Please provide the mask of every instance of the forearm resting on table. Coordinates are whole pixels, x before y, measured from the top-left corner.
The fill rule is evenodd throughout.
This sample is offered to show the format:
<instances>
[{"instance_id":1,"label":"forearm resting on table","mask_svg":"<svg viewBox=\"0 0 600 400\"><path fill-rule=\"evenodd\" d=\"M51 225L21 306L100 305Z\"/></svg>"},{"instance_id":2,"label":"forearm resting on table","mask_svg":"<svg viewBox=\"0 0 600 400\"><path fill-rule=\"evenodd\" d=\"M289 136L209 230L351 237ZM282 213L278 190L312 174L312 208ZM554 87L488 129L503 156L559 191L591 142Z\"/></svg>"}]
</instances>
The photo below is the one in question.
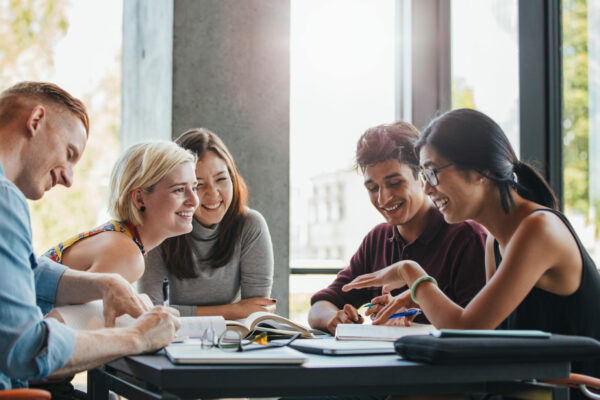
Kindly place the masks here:
<instances>
[{"instance_id":1,"label":"forearm resting on table","mask_svg":"<svg viewBox=\"0 0 600 400\"><path fill-rule=\"evenodd\" d=\"M221 315L226 319L232 320L245 318L257 311L270 312L274 311L274 306L276 301L268 298L258 297L253 297L240 300L239 302L229 304L209 306L197 306L196 315L202 316L203 315Z\"/></svg>"},{"instance_id":2,"label":"forearm resting on table","mask_svg":"<svg viewBox=\"0 0 600 400\"><path fill-rule=\"evenodd\" d=\"M77 331L74 350L66 364L57 371L51 374L48 378L58 378L70 376L75 373L93 368L120 357L127 355L140 353L149 350L145 348L143 339L141 335L136 333L130 328L113 328L109 329L102 329L94 331Z\"/></svg>"},{"instance_id":3,"label":"forearm resting on table","mask_svg":"<svg viewBox=\"0 0 600 400\"><path fill-rule=\"evenodd\" d=\"M86 272L70 269L66 269L60 279L57 288L55 299L55 306L74 304L79 304L102 298L104 291L117 278L111 274L103 274Z\"/></svg>"},{"instance_id":4,"label":"forearm resting on table","mask_svg":"<svg viewBox=\"0 0 600 400\"><path fill-rule=\"evenodd\" d=\"M314 328L327 331L328 329L328 325L332 318L334 318L340 309L332 303L324 300L321 300L314 303L309 311L308 320L310 326Z\"/></svg>"},{"instance_id":5,"label":"forearm resting on table","mask_svg":"<svg viewBox=\"0 0 600 400\"><path fill-rule=\"evenodd\" d=\"M230 320L244 318L237 315L236 308L236 303L231 303L233 304L228 304L208 306L196 306L196 316L215 316L222 315L226 320Z\"/></svg>"}]
</instances>

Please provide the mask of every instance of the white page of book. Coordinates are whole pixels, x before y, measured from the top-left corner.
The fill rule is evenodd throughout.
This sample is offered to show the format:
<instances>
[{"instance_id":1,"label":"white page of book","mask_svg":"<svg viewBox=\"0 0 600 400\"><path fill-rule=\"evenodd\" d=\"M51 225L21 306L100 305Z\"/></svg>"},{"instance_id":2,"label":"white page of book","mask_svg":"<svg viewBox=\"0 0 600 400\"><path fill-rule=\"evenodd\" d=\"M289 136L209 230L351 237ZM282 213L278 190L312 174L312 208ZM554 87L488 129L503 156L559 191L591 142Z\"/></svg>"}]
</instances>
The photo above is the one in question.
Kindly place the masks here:
<instances>
[{"instance_id":1,"label":"white page of book","mask_svg":"<svg viewBox=\"0 0 600 400\"><path fill-rule=\"evenodd\" d=\"M61 316L66 325L76 330L94 330L104 328L103 305L102 300L97 300L86 303L77 305L67 305L54 308ZM117 318L115 322L115 327L126 327L132 325L135 319L126 314ZM145 304L149 307L153 307L152 300L145 294L141 294L140 296Z\"/></svg>"}]
</instances>

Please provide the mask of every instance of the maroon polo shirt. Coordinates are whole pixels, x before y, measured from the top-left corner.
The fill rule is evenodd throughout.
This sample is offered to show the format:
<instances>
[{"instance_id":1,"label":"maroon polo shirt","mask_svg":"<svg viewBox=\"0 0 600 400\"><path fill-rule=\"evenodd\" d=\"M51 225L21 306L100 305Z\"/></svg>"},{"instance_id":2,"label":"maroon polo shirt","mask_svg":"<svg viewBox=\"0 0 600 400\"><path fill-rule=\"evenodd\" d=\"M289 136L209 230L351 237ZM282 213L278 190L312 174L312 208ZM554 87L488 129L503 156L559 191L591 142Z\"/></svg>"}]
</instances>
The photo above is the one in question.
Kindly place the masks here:
<instances>
[{"instance_id":1,"label":"maroon polo shirt","mask_svg":"<svg viewBox=\"0 0 600 400\"><path fill-rule=\"evenodd\" d=\"M413 260L420 264L426 272L437 280L440 289L453 301L463 307L475 296L485 283L484 252L487 233L483 227L471 221L454 224L449 224L445 222L441 213L435 207L430 213L428 226L418 238L410 243L405 243L395 226L384 223L378 225L367 234L356 253L352 257L349 266L339 272L332 284L313 295L311 299L311 305L320 300L329 301L341 309L346 304L350 304L357 308L368 302L375 297L381 295L381 287L375 287L342 292L341 288L359 275L376 271L402 260ZM407 289L406 286L391 292L395 295Z\"/></svg>"}]
</instances>

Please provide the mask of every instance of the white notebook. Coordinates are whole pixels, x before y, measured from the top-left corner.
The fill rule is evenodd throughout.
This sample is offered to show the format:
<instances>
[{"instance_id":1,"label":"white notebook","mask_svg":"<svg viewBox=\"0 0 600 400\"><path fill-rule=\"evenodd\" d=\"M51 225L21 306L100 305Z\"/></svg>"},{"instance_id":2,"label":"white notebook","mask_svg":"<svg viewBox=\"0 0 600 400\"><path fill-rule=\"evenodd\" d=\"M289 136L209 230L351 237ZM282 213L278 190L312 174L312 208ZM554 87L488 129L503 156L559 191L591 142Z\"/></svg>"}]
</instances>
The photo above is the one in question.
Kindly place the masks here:
<instances>
[{"instance_id":1,"label":"white notebook","mask_svg":"<svg viewBox=\"0 0 600 400\"><path fill-rule=\"evenodd\" d=\"M168 345L165 349L167 357L175 364L282 364L302 364L306 358L304 354L288 347L276 347L254 351L240 352L227 352L215 347L210 349L203 349L196 345L191 345L182 343Z\"/></svg>"},{"instance_id":2,"label":"white notebook","mask_svg":"<svg viewBox=\"0 0 600 400\"><path fill-rule=\"evenodd\" d=\"M358 340L348 341L338 340L332 337L327 338L305 339L298 339L289 345L291 347L302 352L329 355L349 355L372 354L395 354L394 344L386 341Z\"/></svg>"},{"instance_id":3,"label":"white notebook","mask_svg":"<svg viewBox=\"0 0 600 400\"><path fill-rule=\"evenodd\" d=\"M402 336L413 335L429 335L434 326L430 325L412 325L408 327L383 325L351 324L340 324L337 325L335 337L339 340L366 340L389 341L394 341Z\"/></svg>"}]
</instances>

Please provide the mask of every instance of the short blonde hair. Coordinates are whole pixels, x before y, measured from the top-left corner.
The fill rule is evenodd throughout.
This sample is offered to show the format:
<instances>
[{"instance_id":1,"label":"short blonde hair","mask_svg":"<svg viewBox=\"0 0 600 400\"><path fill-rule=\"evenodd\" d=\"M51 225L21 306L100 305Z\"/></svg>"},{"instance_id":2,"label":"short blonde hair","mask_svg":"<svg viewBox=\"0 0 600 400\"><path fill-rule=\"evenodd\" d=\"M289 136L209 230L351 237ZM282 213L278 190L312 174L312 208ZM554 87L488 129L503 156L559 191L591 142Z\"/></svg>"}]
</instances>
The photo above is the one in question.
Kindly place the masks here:
<instances>
[{"instance_id":1,"label":"short blonde hair","mask_svg":"<svg viewBox=\"0 0 600 400\"><path fill-rule=\"evenodd\" d=\"M108 211L115 218L121 221L127 221L139 226L142 222L141 213L136 207L131 199L131 193L139 188L150 194L154 189L156 184L176 167L181 164L189 162L195 164L197 160L196 156L191 152L182 148L173 142L165 141L154 141L134 144L126 150L119 158L113 168L110 179L109 188Z\"/></svg>"}]
</instances>

